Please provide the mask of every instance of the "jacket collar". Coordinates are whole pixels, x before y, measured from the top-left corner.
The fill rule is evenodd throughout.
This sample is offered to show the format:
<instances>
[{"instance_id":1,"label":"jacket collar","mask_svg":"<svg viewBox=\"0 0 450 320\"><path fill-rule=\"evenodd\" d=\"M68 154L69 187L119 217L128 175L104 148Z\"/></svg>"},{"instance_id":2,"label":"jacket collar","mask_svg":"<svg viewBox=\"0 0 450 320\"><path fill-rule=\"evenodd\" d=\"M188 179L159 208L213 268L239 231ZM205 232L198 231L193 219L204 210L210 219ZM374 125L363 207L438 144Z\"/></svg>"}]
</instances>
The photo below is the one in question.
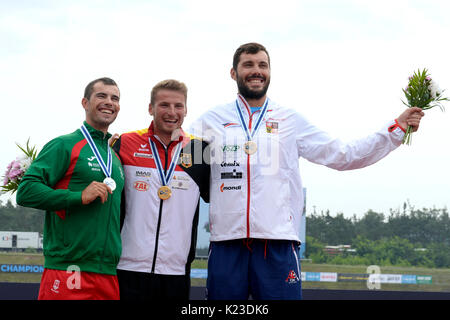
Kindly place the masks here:
<instances>
[{"instance_id":1,"label":"jacket collar","mask_svg":"<svg viewBox=\"0 0 450 320\"><path fill-rule=\"evenodd\" d=\"M171 140L177 143L173 144L174 145L175 145L179 142L183 142L183 146L190 140L189 135L188 137L182 128L180 128L180 133L181 133L175 140ZM155 136L154 127L154 121L152 121L148 129L148 132L149 138L156 142L156 141L161 142L158 136L156 134Z\"/></svg>"},{"instance_id":2,"label":"jacket collar","mask_svg":"<svg viewBox=\"0 0 450 320\"><path fill-rule=\"evenodd\" d=\"M101 131L94 128L85 121L83 123L87 129L90 134L92 138L107 139L108 139L112 136L108 131L106 135Z\"/></svg>"}]
</instances>

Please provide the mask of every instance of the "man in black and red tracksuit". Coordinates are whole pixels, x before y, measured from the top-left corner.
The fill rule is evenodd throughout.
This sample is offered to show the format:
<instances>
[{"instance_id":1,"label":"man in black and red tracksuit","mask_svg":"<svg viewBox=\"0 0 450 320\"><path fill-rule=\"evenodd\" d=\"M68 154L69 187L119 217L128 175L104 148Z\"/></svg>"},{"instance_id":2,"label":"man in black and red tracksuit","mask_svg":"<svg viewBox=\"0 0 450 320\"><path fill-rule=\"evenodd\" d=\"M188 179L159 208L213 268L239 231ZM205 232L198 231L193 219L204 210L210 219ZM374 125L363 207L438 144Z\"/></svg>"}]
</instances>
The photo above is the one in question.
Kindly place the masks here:
<instances>
[{"instance_id":1,"label":"man in black and red tracksuit","mask_svg":"<svg viewBox=\"0 0 450 320\"><path fill-rule=\"evenodd\" d=\"M123 251L118 267L118 276L121 296L123 300L172 299L188 300L190 285L190 266L195 257L195 253L200 196L209 203L209 185L210 173L209 160L203 159L204 149L208 146L205 142L185 134L181 128L186 112L187 87L176 80L167 80L159 83L152 90L149 112L154 118L148 129L122 134L113 147L122 160L125 174L125 181L123 207L124 216L122 232Z\"/></svg>"}]
</instances>

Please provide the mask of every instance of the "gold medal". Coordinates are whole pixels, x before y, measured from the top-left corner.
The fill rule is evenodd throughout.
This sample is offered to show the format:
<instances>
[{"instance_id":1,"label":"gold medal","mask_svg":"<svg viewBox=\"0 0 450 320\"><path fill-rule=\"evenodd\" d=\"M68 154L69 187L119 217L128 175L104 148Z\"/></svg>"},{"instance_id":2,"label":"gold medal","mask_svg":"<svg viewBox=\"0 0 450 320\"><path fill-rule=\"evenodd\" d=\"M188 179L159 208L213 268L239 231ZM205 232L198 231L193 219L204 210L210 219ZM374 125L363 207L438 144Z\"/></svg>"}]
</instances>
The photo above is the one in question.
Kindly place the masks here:
<instances>
[{"instance_id":1,"label":"gold medal","mask_svg":"<svg viewBox=\"0 0 450 320\"><path fill-rule=\"evenodd\" d=\"M162 200L166 200L170 198L172 193L171 188L167 186L161 186L158 190L158 197Z\"/></svg>"},{"instance_id":2,"label":"gold medal","mask_svg":"<svg viewBox=\"0 0 450 320\"><path fill-rule=\"evenodd\" d=\"M249 154L250 155L254 154L257 150L257 146L256 142L252 141L249 141L244 144L244 149L245 153Z\"/></svg>"}]
</instances>

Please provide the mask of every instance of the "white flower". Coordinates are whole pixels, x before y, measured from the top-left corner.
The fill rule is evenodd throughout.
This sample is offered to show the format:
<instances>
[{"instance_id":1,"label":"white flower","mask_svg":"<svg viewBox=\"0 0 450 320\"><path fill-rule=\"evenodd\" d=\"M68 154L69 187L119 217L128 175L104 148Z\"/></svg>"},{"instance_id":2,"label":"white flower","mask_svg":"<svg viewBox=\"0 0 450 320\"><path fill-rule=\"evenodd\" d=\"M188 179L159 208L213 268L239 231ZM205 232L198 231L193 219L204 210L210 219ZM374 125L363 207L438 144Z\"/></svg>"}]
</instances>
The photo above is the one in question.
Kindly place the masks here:
<instances>
[{"instance_id":1,"label":"white flower","mask_svg":"<svg viewBox=\"0 0 450 320\"><path fill-rule=\"evenodd\" d=\"M20 155L22 156L17 157L17 161L20 163L20 167L21 171L26 172L26 171L29 167L31 165L32 159L25 155Z\"/></svg>"},{"instance_id":2,"label":"white flower","mask_svg":"<svg viewBox=\"0 0 450 320\"><path fill-rule=\"evenodd\" d=\"M428 89L430 92L432 98L435 99L441 95L442 94L442 90L439 87L437 83L432 80L429 83Z\"/></svg>"}]
</instances>

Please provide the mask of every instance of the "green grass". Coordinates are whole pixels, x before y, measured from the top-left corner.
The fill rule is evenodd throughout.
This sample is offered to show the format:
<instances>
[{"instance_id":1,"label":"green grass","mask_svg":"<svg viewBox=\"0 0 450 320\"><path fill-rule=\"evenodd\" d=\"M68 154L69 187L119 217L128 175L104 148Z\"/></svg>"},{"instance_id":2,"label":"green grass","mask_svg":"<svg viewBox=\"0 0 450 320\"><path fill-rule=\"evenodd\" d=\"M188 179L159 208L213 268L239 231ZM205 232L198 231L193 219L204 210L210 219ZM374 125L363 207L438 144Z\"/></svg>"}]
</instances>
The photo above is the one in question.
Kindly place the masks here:
<instances>
[{"instance_id":1,"label":"green grass","mask_svg":"<svg viewBox=\"0 0 450 320\"><path fill-rule=\"evenodd\" d=\"M388 274L402 274L431 275L433 284L422 284L418 285L408 284L381 284L381 290L416 291L437 291L450 292L450 269L432 269L428 268L381 266L381 273ZM301 266L303 272L326 272L349 273L367 273L367 266L334 265L322 264L315 264L307 262L303 262ZM45 260L41 254L4 253L0 253L0 264L30 264L43 265ZM302 287L306 289L337 289L360 290L367 290L366 283L348 282L327 283L323 282L305 282L302 283ZM0 272L0 282L26 282L31 283L36 282L40 282L41 274L9 273L4 273ZM207 268L207 260L195 260L192 265L192 268L203 269ZM191 279L192 286L206 286L206 279Z\"/></svg>"},{"instance_id":2,"label":"green grass","mask_svg":"<svg viewBox=\"0 0 450 320\"><path fill-rule=\"evenodd\" d=\"M380 266L381 274L403 274L426 275L432 275L432 284L381 284L381 290L394 291L423 291L446 292L450 292L450 269L439 269L411 267ZM349 273L367 273L367 266L334 265L322 264L315 264L304 262L301 267L303 272L326 272ZM367 290L366 283L350 282L323 283L319 282L305 282L302 283L302 287L306 289L334 289L363 290Z\"/></svg>"}]
</instances>

